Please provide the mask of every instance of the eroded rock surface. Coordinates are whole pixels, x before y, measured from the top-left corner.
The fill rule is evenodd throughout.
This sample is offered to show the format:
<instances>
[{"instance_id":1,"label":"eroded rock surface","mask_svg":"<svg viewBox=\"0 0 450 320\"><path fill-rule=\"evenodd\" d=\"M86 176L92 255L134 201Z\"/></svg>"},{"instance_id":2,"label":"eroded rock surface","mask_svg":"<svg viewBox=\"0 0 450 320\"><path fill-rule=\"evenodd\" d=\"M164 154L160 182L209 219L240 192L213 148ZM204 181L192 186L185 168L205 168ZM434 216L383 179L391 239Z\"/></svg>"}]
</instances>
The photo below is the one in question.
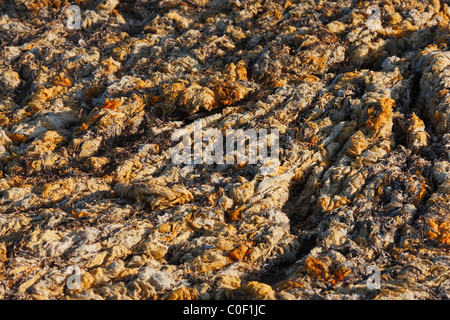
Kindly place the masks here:
<instances>
[{"instance_id":1,"label":"eroded rock surface","mask_svg":"<svg viewBox=\"0 0 450 320\"><path fill-rule=\"evenodd\" d=\"M92 0L2 1L0 7L0 299L443 299L450 299L450 76L449 27L450 9L448 1L338 1L168 0L162 1ZM191 131L194 120L201 120L205 129L279 129L280 168L268 175L261 174L262 165L176 164L170 156L178 142L170 140L173 132L181 127ZM67 28L67 7L72 4L81 6L81 30ZM377 266L381 273L381 289L368 286L369 268Z\"/></svg>"}]
</instances>

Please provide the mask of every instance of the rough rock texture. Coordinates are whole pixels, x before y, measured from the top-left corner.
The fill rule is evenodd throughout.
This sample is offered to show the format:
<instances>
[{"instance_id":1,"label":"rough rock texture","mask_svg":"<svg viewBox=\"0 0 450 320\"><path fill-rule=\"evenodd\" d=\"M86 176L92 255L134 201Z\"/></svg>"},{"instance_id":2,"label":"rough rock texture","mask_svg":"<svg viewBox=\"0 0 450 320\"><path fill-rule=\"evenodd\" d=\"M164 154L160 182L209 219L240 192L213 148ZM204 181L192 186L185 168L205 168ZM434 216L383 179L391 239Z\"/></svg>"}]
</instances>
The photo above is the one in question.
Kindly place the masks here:
<instances>
[{"instance_id":1,"label":"rough rock texture","mask_svg":"<svg viewBox=\"0 0 450 320\"><path fill-rule=\"evenodd\" d=\"M450 299L450 100L449 1L381 0L372 1L224 0L101 0L47 1L0 0L0 299ZM170 138L176 128L192 129L192 123L200 118L205 129L271 128L280 130L280 168L268 175L261 175L261 164L175 165L170 156L177 143ZM68 5L79 4L82 14L81 31L66 27ZM381 288L369 288L367 280L370 266L380 268ZM74 270L79 270L79 286L70 286ZM368 7L376 5L380 10L380 22Z\"/></svg>"}]
</instances>

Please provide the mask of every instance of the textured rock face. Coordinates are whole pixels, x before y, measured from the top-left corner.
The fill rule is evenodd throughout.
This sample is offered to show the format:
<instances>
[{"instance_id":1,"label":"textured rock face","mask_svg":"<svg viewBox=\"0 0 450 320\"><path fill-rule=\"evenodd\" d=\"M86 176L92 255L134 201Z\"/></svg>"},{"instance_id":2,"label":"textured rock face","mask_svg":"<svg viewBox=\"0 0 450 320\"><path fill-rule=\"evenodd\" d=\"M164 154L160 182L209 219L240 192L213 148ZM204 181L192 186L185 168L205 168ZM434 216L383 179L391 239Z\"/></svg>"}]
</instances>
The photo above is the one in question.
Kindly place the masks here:
<instances>
[{"instance_id":1,"label":"textured rock face","mask_svg":"<svg viewBox=\"0 0 450 320\"><path fill-rule=\"evenodd\" d=\"M250 0L132 1L123 0L27 1L0 1L0 299L450 299L450 54L448 50L450 9L448 1L254 1ZM170 138L177 128L192 132L193 120L201 120L204 129L279 129L280 166L268 175L261 174L262 164L176 164L170 156L178 143ZM68 5L81 6L81 30L66 28ZM379 269L381 287L369 286L371 266Z\"/></svg>"}]
</instances>

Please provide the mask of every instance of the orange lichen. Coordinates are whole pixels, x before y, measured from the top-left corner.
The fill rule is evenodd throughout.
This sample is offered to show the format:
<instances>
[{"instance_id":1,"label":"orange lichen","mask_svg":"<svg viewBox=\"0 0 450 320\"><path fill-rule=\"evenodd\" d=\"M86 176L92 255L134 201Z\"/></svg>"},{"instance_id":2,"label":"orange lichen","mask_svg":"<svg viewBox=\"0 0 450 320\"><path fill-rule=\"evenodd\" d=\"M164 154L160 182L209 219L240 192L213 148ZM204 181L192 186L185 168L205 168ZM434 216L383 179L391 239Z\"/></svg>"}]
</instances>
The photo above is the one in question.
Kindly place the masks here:
<instances>
[{"instance_id":1,"label":"orange lichen","mask_svg":"<svg viewBox=\"0 0 450 320\"><path fill-rule=\"evenodd\" d=\"M246 206L242 206L237 209L233 210L230 210L228 213L228 221L233 221L240 220L242 217L242 213L246 208Z\"/></svg>"},{"instance_id":2,"label":"orange lichen","mask_svg":"<svg viewBox=\"0 0 450 320\"><path fill-rule=\"evenodd\" d=\"M449 93L450 91L447 89L443 89L439 91L439 94L441 98L442 98L446 97Z\"/></svg>"},{"instance_id":3,"label":"orange lichen","mask_svg":"<svg viewBox=\"0 0 450 320\"><path fill-rule=\"evenodd\" d=\"M236 73L239 81L240 80L247 80L247 69L242 65L238 65L236 68Z\"/></svg>"},{"instance_id":4,"label":"orange lichen","mask_svg":"<svg viewBox=\"0 0 450 320\"><path fill-rule=\"evenodd\" d=\"M199 295L196 289L192 288L181 287L170 292L166 298L168 300L197 300L199 296Z\"/></svg>"},{"instance_id":5,"label":"orange lichen","mask_svg":"<svg viewBox=\"0 0 450 320\"><path fill-rule=\"evenodd\" d=\"M28 139L28 137L24 135L20 134L12 134L7 136L10 138L13 143L13 144L17 145L26 142Z\"/></svg>"},{"instance_id":6,"label":"orange lichen","mask_svg":"<svg viewBox=\"0 0 450 320\"><path fill-rule=\"evenodd\" d=\"M286 8L288 8L294 4L290 1L288 0L286 0L284 3L283 7Z\"/></svg>"},{"instance_id":7,"label":"orange lichen","mask_svg":"<svg viewBox=\"0 0 450 320\"><path fill-rule=\"evenodd\" d=\"M412 186L410 192L416 192L416 194L412 201L415 204L419 204L424 198L427 194L428 190L428 186L425 179L421 177L420 182L420 186L418 190L416 191L417 190L413 187Z\"/></svg>"},{"instance_id":8,"label":"orange lichen","mask_svg":"<svg viewBox=\"0 0 450 320\"><path fill-rule=\"evenodd\" d=\"M317 201L317 206L321 209L326 212L328 212L332 210L348 204L352 202L345 196L343 197L338 196L334 196L333 199L325 195L320 197Z\"/></svg>"},{"instance_id":9,"label":"orange lichen","mask_svg":"<svg viewBox=\"0 0 450 320\"><path fill-rule=\"evenodd\" d=\"M371 107L368 111L368 120L366 121L366 125L369 130L377 132L391 121L392 121L392 111L395 104L395 100L388 98L383 98L377 106Z\"/></svg>"},{"instance_id":10,"label":"orange lichen","mask_svg":"<svg viewBox=\"0 0 450 320\"><path fill-rule=\"evenodd\" d=\"M67 78L60 76L55 76L54 80L54 84L57 85L65 87L71 87L72 85L72 81L68 78Z\"/></svg>"},{"instance_id":11,"label":"orange lichen","mask_svg":"<svg viewBox=\"0 0 450 320\"><path fill-rule=\"evenodd\" d=\"M429 228L428 235L429 239L437 240L438 241L443 243L447 245L450 245L450 222L446 221L438 221L434 219L427 219L427 224Z\"/></svg>"},{"instance_id":12,"label":"orange lichen","mask_svg":"<svg viewBox=\"0 0 450 320\"><path fill-rule=\"evenodd\" d=\"M287 83L288 82L284 79L277 79L273 80L270 84L271 86L276 87L281 87Z\"/></svg>"},{"instance_id":13,"label":"orange lichen","mask_svg":"<svg viewBox=\"0 0 450 320\"><path fill-rule=\"evenodd\" d=\"M81 124L78 128L77 126L76 131L85 131L87 130L89 126L85 123Z\"/></svg>"},{"instance_id":14,"label":"orange lichen","mask_svg":"<svg viewBox=\"0 0 450 320\"><path fill-rule=\"evenodd\" d=\"M72 213L73 217L77 219L83 217L88 216L93 214L90 212L83 212L85 211L76 212L72 211Z\"/></svg>"},{"instance_id":15,"label":"orange lichen","mask_svg":"<svg viewBox=\"0 0 450 320\"><path fill-rule=\"evenodd\" d=\"M343 266L338 269L334 271L333 270L332 276L333 278L330 283L334 286L336 285L344 279L346 275L348 275L351 271L351 269L347 269Z\"/></svg>"},{"instance_id":16,"label":"orange lichen","mask_svg":"<svg viewBox=\"0 0 450 320\"><path fill-rule=\"evenodd\" d=\"M23 4L27 9L36 12L40 10L42 8L53 8L58 9L64 4L64 0L42 0L36 1L38 0L35 0L31 1L24 1Z\"/></svg>"},{"instance_id":17,"label":"orange lichen","mask_svg":"<svg viewBox=\"0 0 450 320\"><path fill-rule=\"evenodd\" d=\"M319 280L322 280L334 286L341 282L345 277L347 275L351 272L351 269L348 269L343 266L336 268L330 268L322 261L318 258L310 256L304 261L304 266L307 272L312 276L313 276Z\"/></svg>"},{"instance_id":18,"label":"orange lichen","mask_svg":"<svg viewBox=\"0 0 450 320\"><path fill-rule=\"evenodd\" d=\"M251 242L245 242L240 244L237 247L229 253L229 258L233 261L237 261L241 260L251 252L251 248L250 248L252 244Z\"/></svg>"},{"instance_id":19,"label":"orange lichen","mask_svg":"<svg viewBox=\"0 0 450 320\"><path fill-rule=\"evenodd\" d=\"M310 142L312 146L316 146L317 144L318 141L319 143L320 139L315 136L313 136L310 138Z\"/></svg>"},{"instance_id":20,"label":"orange lichen","mask_svg":"<svg viewBox=\"0 0 450 320\"><path fill-rule=\"evenodd\" d=\"M222 105L230 105L238 101L242 100L245 96L247 92L244 87L237 83L225 83L217 85L214 89L214 101Z\"/></svg>"},{"instance_id":21,"label":"orange lichen","mask_svg":"<svg viewBox=\"0 0 450 320\"><path fill-rule=\"evenodd\" d=\"M216 204L218 200L221 196L223 192L224 191L220 190L216 192L211 194L208 196L208 200L211 206L212 204L212 206L216 205Z\"/></svg>"},{"instance_id":22,"label":"orange lichen","mask_svg":"<svg viewBox=\"0 0 450 320\"><path fill-rule=\"evenodd\" d=\"M282 18L282 14L276 9L273 11L273 15L278 19Z\"/></svg>"},{"instance_id":23,"label":"orange lichen","mask_svg":"<svg viewBox=\"0 0 450 320\"><path fill-rule=\"evenodd\" d=\"M103 108L103 109L107 109L114 110L121 105L121 104L120 100L115 99L110 101L107 97L104 103Z\"/></svg>"},{"instance_id":24,"label":"orange lichen","mask_svg":"<svg viewBox=\"0 0 450 320\"><path fill-rule=\"evenodd\" d=\"M320 280L321 279L327 280L330 276L329 271L328 273L328 268L320 259L310 256L305 260L304 264L305 270L306 268L307 273L315 277Z\"/></svg>"},{"instance_id":25,"label":"orange lichen","mask_svg":"<svg viewBox=\"0 0 450 320\"><path fill-rule=\"evenodd\" d=\"M316 67L318 71L320 71L324 69L328 56L326 55L318 57L314 56L309 56L309 61L307 62L311 63L312 66Z\"/></svg>"}]
</instances>

